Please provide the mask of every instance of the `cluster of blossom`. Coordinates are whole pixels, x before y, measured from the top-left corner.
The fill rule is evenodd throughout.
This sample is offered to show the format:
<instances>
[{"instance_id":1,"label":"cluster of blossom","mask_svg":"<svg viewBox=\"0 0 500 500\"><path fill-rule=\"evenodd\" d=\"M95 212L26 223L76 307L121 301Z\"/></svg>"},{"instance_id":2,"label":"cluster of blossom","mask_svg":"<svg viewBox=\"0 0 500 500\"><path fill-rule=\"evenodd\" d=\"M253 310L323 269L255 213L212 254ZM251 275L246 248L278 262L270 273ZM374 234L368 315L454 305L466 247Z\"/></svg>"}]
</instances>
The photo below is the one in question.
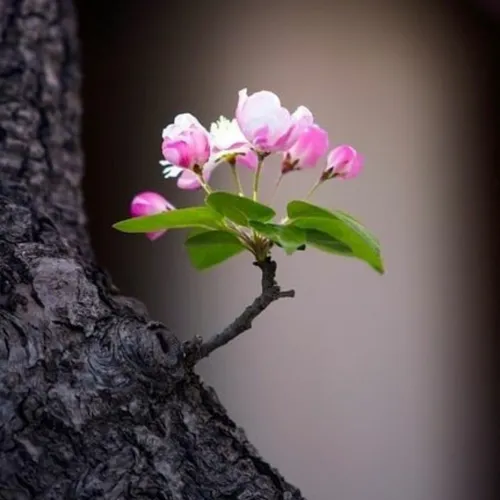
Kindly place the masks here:
<instances>
[{"instance_id":1,"label":"cluster of blossom","mask_svg":"<svg viewBox=\"0 0 500 500\"><path fill-rule=\"evenodd\" d=\"M270 91L259 91L249 96L244 88L240 93L233 120L222 117L207 130L194 116L188 113L178 115L173 122L163 130L162 137L163 171L165 178L177 178L177 186L182 189L194 190L201 189L209 190L209 179L215 168L222 163L229 163L233 168L242 167L252 170L258 178L263 160L270 155L281 155L281 176L294 171L316 167L322 157L326 156L326 162L316 186L330 179L348 179L357 176L362 168L363 160L354 148L348 145L339 145L326 154L330 146L327 132L314 122L313 114L305 106L300 106L292 113L282 106L279 97ZM160 193L144 192L133 198L130 211L133 218L175 209ZM164 231L146 234L152 240L158 238Z\"/></svg>"}]
</instances>

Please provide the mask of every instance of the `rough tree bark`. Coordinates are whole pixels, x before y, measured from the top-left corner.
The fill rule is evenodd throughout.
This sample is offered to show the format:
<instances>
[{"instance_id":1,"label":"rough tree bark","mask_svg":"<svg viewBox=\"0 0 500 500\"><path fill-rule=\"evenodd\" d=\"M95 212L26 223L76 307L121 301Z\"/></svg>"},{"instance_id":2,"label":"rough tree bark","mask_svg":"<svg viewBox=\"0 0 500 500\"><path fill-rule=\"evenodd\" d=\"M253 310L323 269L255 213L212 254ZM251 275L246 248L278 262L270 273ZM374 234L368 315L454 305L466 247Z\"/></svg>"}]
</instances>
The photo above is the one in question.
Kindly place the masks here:
<instances>
[{"instance_id":1,"label":"rough tree bark","mask_svg":"<svg viewBox=\"0 0 500 500\"><path fill-rule=\"evenodd\" d=\"M205 387L190 367L179 340L161 324L149 320L141 303L119 295L104 272L96 266L86 229L80 185L83 164L80 146L80 118L78 50L74 8L69 0L0 0L0 499L42 499L301 499L301 493L263 460L226 413L212 389Z\"/></svg>"}]
</instances>

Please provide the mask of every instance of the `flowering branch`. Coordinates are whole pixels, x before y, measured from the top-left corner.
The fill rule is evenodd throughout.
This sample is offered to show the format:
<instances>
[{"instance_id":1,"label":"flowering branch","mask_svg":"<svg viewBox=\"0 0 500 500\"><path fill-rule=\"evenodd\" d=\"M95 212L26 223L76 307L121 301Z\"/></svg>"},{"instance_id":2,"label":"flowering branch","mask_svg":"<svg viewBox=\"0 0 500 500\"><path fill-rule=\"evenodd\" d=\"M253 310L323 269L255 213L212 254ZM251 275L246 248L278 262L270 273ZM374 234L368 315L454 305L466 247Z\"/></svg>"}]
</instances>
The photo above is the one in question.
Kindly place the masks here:
<instances>
[{"instance_id":1,"label":"flowering branch","mask_svg":"<svg viewBox=\"0 0 500 500\"><path fill-rule=\"evenodd\" d=\"M277 264L269 256L266 260L254 262L254 265L260 268L262 273L261 284L261 293L234 321L221 332L215 335L204 343L200 336L185 344L185 353L191 365L193 365L202 359L209 356L212 352L228 343L247 330L251 329L253 320L258 316L272 303L281 298L292 298L296 295L294 290L288 290L282 291L276 280L276 274Z\"/></svg>"},{"instance_id":2,"label":"flowering branch","mask_svg":"<svg viewBox=\"0 0 500 500\"><path fill-rule=\"evenodd\" d=\"M192 265L199 270L209 269L245 252L250 252L262 273L262 292L225 330L205 341L199 336L183 345L186 361L192 366L252 327L252 321L273 302L281 298L294 297L294 290L282 291L276 281L276 264L270 253L280 249L288 255L311 248L337 256L354 257L367 263L381 275L385 272L378 239L348 213L314 205L308 201L319 186L331 179L348 179L356 177L362 169L364 159L353 147L346 144L337 146L329 152L321 174L304 199L292 200L287 203L285 217L279 216L274 208L258 201L260 180L264 162L271 155L281 156L281 171L275 187L276 191L285 175L297 171L314 168L329 149L328 133L314 122L314 117L308 108L300 106L292 113L282 106L279 97L272 92L262 90L249 96L245 88L238 93L238 102L233 120L222 117L210 126L210 132L190 113L179 114L162 132L163 175L167 178L176 178L179 189L204 190L206 194L203 205L181 208L175 207L157 193L145 192L138 194L131 202L131 218L117 223L113 227L127 233L142 233L154 241L169 230L189 229L185 247ZM228 164L235 181L236 193L225 192L211 187L210 178L215 168L224 163ZM254 173L252 196L245 195L238 171L243 166Z\"/></svg>"}]
</instances>

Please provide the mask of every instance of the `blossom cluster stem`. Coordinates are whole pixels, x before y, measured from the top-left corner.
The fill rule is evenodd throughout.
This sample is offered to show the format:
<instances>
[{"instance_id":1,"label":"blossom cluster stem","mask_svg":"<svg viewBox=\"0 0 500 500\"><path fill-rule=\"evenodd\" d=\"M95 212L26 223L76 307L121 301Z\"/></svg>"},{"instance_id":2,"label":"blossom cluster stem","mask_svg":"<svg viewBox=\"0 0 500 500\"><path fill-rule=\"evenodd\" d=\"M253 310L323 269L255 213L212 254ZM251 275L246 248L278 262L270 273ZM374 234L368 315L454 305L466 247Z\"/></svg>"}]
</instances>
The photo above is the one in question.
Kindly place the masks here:
<instances>
[{"instance_id":1,"label":"blossom cluster stem","mask_svg":"<svg viewBox=\"0 0 500 500\"><path fill-rule=\"evenodd\" d=\"M314 184L307 194L305 198L305 199L309 199L314 193L317 189L322 183L323 181L320 179Z\"/></svg>"},{"instance_id":2,"label":"blossom cluster stem","mask_svg":"<svg viewBox=\"0 0 500 500\"><path fill-rule=\"evenodd\" d=\"M244 190L242 185L241 182L238 171L235 164L235 161L231 161L233 162L230 162L230 168L239 194L240 196L244 196Z\"/></svg>"},{"instance_id":3,"label":"blossom cluster stem","mask_svg":"<svg viewBox=\"0 0 500 500\"><path fill-rule=\"evenodd\" d=\"M271 197L270 201L272 202L274 199L274 198L283 179L284 175L285 174L281 173L280 174L275 184Z\"/></svg>"},{"instance_id":4,"label":"blossom cluster stem","mask_svg":"<svg viewBox=\"0 0 500 500\"><path fill-rule=\"evenodd\" d=\"M258 156L258 163L254 178L253 187L253 201L257 201L258 197L259 185L261 172L263 165L265 157L265 156L259 153Z\"/></svg>"},{"instance_id":5,"label":"blossom cluster stem","mask_svg":"<svg viewBox=\"0 0 500 500\"><path fill-rule=\"evenodd\" d=\"M196 168L194 171L194 172L198 178L201 186L207 194L209 194L213 191L203 177L203 172L200 170L199 172Z\"/></svg>"}]
</instances>

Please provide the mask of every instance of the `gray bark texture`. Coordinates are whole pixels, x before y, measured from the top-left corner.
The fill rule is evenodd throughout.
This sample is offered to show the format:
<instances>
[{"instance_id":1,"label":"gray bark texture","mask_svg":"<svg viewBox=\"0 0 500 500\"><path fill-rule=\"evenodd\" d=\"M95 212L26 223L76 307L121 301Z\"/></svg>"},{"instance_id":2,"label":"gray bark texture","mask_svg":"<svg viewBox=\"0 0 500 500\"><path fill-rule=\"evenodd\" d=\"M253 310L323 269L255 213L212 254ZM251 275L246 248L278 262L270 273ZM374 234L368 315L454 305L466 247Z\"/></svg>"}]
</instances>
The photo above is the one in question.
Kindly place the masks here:
<instances>
[{"instance_id":1,"label":"gray bark texture","mask_svg":"<svg viewBox=\"0 0 500 500\"><path fill-rule=\"evenodd\" d=\"M262 459L220 404L213 390L204 386L189 364L181 342L161 324L151 321L140 302L121 296L104 271L95 264L86 227L80 181L84 170L80 145L80 80L75 12L70 0L0 0L0 500L51 499L302 499L302 494Z\"/></svg>"}]
</instances>

